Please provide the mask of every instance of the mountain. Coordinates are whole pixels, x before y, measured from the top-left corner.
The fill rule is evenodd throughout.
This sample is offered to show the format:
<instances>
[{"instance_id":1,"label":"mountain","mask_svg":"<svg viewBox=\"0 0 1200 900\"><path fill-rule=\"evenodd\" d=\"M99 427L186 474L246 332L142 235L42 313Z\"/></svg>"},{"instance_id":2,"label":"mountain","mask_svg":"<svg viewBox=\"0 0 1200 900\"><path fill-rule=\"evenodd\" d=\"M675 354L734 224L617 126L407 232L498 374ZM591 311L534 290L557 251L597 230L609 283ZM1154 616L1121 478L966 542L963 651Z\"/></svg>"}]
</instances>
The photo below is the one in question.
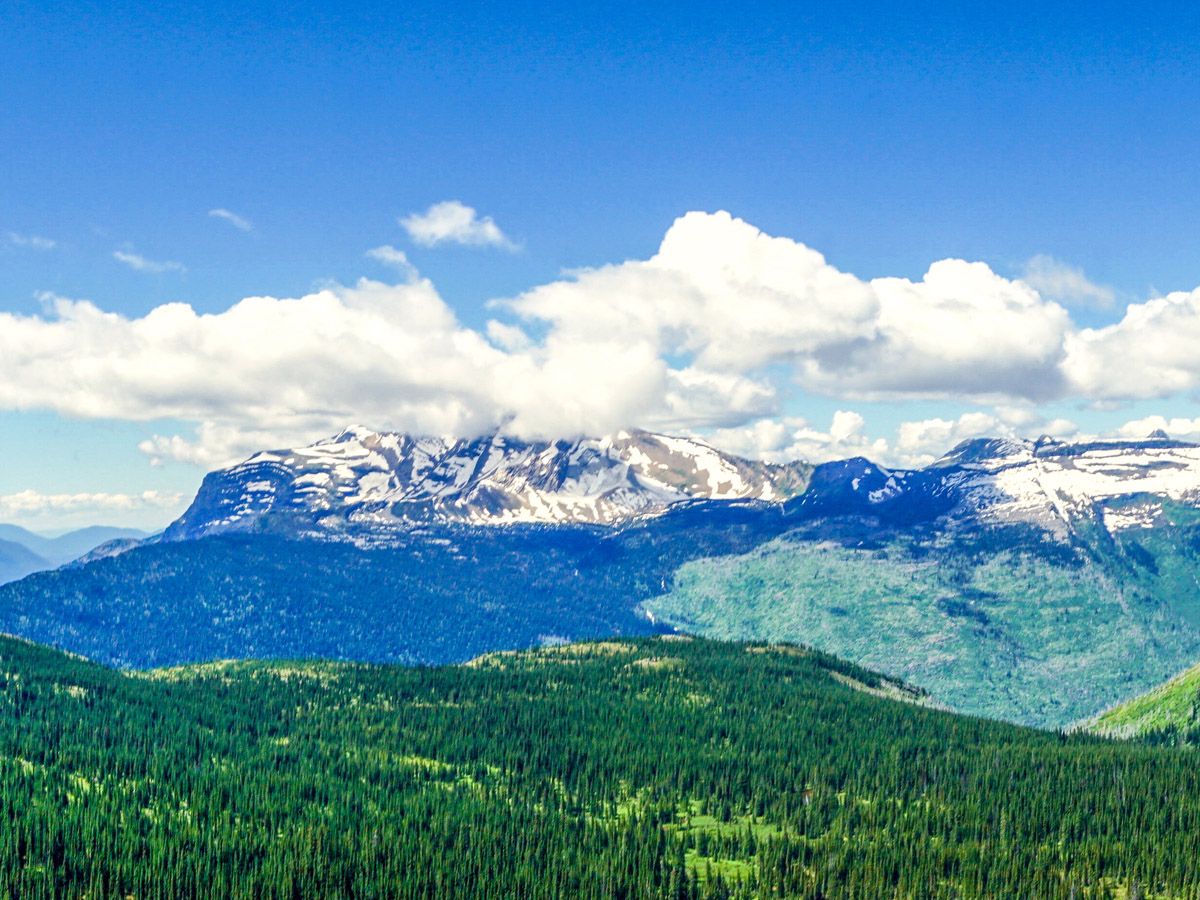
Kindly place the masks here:
<instances>
[{"instance_id":1,"label":"mountain","mask_svg":"<svg viewBox=\"0 0 1200 900\"><path fill-rule=\"evenodd\" d=\"M559 646L530 653L491 654L452 668L404 668L316 662L231 662L126 674L16 640L0 638L0 882L12 897L455 897L602 898L875 897L1191 897L1200 877L1194 825L1200 818L1200 771L1194 751L1127 745L1090 736L1049 733L928 709L922 692L832 657L792 645L728 644L670 637Z\"/></svg>"},{"instance_id":2,"label":"mountain","mask_svg":"<svg viewBox=\"0 0 1200 900\"><path fill-rule=\"evenodd\" d=\"M46 537L16 525L0 524L0 540L20 545L41 559L44 564L40 568L51 568L74 560L105 543L116 540L142 540L150 535L146 532L135 529L105 526L91 526L79 529L54 537Z\"/></svg>"},{"instance_id":3,"label":"mountain","mask_svg":"<svg viewBox=\"0 0 1200 900\"><path fill-rule=\"evenodd\" d=\"M859 459L817 468L808 492L788 505L802 524L746 553L691 560L675 571L670 590L642 604L656 623L712 637L802 641L920 684L956 709L1043 725L1068 725L1151 687L1200 657L1200 447L1157 437L1142 441L1065 444L1049 441L982 440L966 442L928 468L894 473Z\"/></svg>"},{"instance_id":4,"label":"mountain","mask_svg":"<svg viewBox=\"0 0 1200 900\"><path fill-rule=\"evenodd\" d=\"M70 567L0 587L0 629L121 666L147 667L225 658L322 656L377 662L447 663L499 649L519 649L569 639L679 631L718 637L803 642L923 687L955 710L1047 726L1069 726L1155 686L1200 658L1200 447L1164 438L1068 444L1051 441L980 440L965 442L925 469L892 470L861 458L808 466L767 466L725 456L699 443L634 432L608 439L532 444L501 438L448 442L353 430L309 448L268 453L208 477L192 507L158 539L105 549Z\"/></svg>"},{"instance_id":5,"label":"mountain","mask_svg":"<svg viewBox=\"0 0 1200 900\"><path fill-rule=\"evenodd\" d=\"M30 573L53 567L50 563L30 550L22 544L10 540L0 539L0 584L19 579Z\"/></svg>"},{"instance_id":6,"label":"mountain","mask_svg":"<svg viewBox=\"0 0 1200 900\"><path fill-rule=\"evenodd\" d=\"M164 540L187 540L214 534L253 532L349 540L364 546L385 544L416 526L441 525L577 524L618 525L643 516L660 514L673 505L697 499L783 501L804 491L811 468L806 464L771 465L726 455L699 441L635 431L598 439L530 443L498 434L469 441L419 437L354 428L308 447L259 453L240 465L207 476L192 507L164 533Z\"/></svg>"},{"instance_id":7,"label":"mountain","mask_svg":"<svg viewBox=\"0 0 1200 900\"><path fill-rule=\"evenodd\" d=\"M773 465L726 455L699 441L635 431L598 439L529 443L500 435L453 441L354 428L308 447L259 453L239 465L207 475L191 508L165 531L164 540L187 540L213 534L262 533L347 540L366 546L385 544L416 527L438 525L585 524L619 526L642 516L659 515L676 504L705 500L797 501L808 515L863 515L888 520L919 522L946 516L980 525L1029 524L1062 539L1095 522L1112 531L1153 526L1164 501L1200 507L1200 447L1156 435L1143 440L1069 444L1051 440L979 439L966 441L924 470L890 470L860 458L813 466L803 463Z\"/></svg>"},{"instance_id":8,"label":"mountain","mask_svg":"<svg viewBox=\"0 0 1200 900\"><path fill-rule=\"evenodd\" d=\"M364 547L342 540L291 539L272 534L231 533L186 541L149 542L120 553L0 586L0 630L66 649L114 665L145 668L227 658L322 658L429 664L458 662L489 651L611 635L643 635L663 632L636 605L668 588L673 571L687 560L751 548L789 527L782 506L748 501L682 504L661 515L637 520L621 528L574 525L451 526L394 533L389 545Z\"/></svg>"},{"instance_id":9,"label":"mountain","mask_svg":"<svg viewBox=\"0 0 1200 900\"><path fill-rule=\"evenodd\" d=\"M1200 507L1200 446L1172 440L1159 432L1141 441L1099 441L1074 445L1043 438L1037 441L979 440L965 442L924 472L964 498L964 506L955 513L973 512L987 522L1032 524L1062 538L1096 522L1111 533L1146 528L1164 521L1164 504Z\"/></svg>"},{"instance_id":10,"label":"mountain","mask_svg":"<svg viewBox=\"0 0 1200 900\"><path fill-rule=\"evenodd\" d=\"M1071 444L1043 437L1037 441L983 438L965 441L926 468L918 470L888 470L861 458L820 466L813 475L813 488L799 502L831 515L859 514L891 521L930 521L943 517L981 527L1018 524L1031 525L1060 541L1096 524L1112 532L1151 527L1160 522L1164 503L1200 507L1200 446L1153 435L1141 441L1099 441Z\"/></svg>"},{"instance_id":11,"label":"mountain","mask_svg":"<svg viewBox=\"0 0 1200 900\"><path fill-rule=\"evenodd\" d=\"M145 532L131 529L96 526L76 530L51 539L15 525L0 523L0 585L21 579L32 573L50 570L81 557L100 546L115 541L141 541L150 536Z\"/></svg>"}]
</instances>

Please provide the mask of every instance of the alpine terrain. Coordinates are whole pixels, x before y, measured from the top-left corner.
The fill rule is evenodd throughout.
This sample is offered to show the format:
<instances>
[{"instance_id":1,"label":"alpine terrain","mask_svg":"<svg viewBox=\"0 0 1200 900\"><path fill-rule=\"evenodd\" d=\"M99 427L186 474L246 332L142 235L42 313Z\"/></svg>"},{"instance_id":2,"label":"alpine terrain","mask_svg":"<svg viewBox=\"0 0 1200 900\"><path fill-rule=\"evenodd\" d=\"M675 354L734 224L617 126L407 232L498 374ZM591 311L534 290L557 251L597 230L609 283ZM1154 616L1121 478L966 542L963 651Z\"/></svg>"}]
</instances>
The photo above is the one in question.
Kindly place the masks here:
<instances>
[{"instance_id":1,"label":"alpine terrain","mask_svg":"<svg viewBox=\"0 0 1200 900\"><path fill-rule=\"evenodd\" d=\"M0 628L111 663L139 667L234 657L320 656L386 662L456 662L485 652L601 636L683 631L717 637L801 641L919 685L950 708L1042 725L1070 725L1137 694L1200 659L1200 448L1156 434L1139 441L972 440L922 470L891 470L860 458L818 465L767 465L725 455L699 441L638 432L577 441L527 442L503 436L451 441L353 429L309 447L265 452L206 478L192 507L159 537L102 548L80 563L0 588Z\"/></svg>"},{"instance_id":2,"label":"alpine terrain","mask_svg":"<svg viewBox=\"0 0 1200 900\"><path fill-rule=\"evenodd\" d=\"M499 435L472 440L425 438L353 428L309 447L259 453L244 463L206 477L193 506L164 533L165 540L191 539L217 533L267 532L295 537L346 539L367 547L387 543L391 535L422 525L589 524L616 526L690 500L740 500L783 501L804 491L811 469L807 464L771 465L725 455L698 441L634 431L600 439L530 443Z\"/></svg>"}]
</instances>

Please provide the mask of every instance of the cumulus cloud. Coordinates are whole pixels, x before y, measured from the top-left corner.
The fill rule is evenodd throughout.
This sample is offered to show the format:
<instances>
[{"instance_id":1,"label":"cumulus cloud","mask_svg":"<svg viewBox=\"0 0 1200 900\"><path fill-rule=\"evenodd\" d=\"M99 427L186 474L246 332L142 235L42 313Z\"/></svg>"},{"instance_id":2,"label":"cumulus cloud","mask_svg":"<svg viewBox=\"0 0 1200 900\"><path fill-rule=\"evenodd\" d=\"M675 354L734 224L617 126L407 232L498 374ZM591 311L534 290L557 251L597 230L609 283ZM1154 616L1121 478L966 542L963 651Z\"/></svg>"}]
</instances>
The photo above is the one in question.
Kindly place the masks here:
<instances>
[{"instance_id":1,"label":"cumulus cloud","mask_svg":"<svg viewBox=\"0 0 1200 900\"><path fill-rule=\"evenodd\" d=\"M990 412L976 410L965 412L953 420L938 417L901 423L897 430L896 440L887 457L899 465L914 467L927 465L964 440L983 437L1019 437L1034 434L1063 439L1074 437L1079 429L1074 422L1063 418L1046 419L1027 410L1001 409Z\"/></svg>"},{"instance_id":2,"label":"cumulus cloud","mask_svg":"<svg viewBox=\"0 0 1200 900\"><path fill-rule=\"evenodd\" d=\"M1067 311L1024 285L1001 278L984 264L951 259L934 263L919 283L897 278L879 278L868 283L880 306L870 337L845 347L828 347L799 362L801 384L832 395L885 399L890 397L995 400L1014 397L1041 401L1062 393L1063 340L1071 325Z\"/></svg>"},{"instance_id":3,"label":"cumulus cloud","mask_svg":"<svg viewBox=\"0 0 1200 900\"><path fill-rule=\"evenodd\" d=\"M433 204L424 213L414 213L400 219L400 224L417 244L430 247L448 243L470 246L490 246L510 250L516 250L518 246L508 238L490 216L479 216L475 209L457 200L449 200Z\"/></svg>"},{"instance_id":4,"label":"cumulus cloud","mask_svg":"<svg viewBox=\"0 0 1200 900\"><path fill-rule=\"evenodd\" d=\"M1068 355L1065 368L1073 393L1095 400L1154 398L1196 389L1200 382L1200 355L1195 351L1200 344L1200 289L1189 292L1179 292L1128 307L1121 321L1105 327L1084 329L1067 337Z\"/></svg>"},{"instance_id":5,"label":"cumulus cloud","mask_svg":"<svg viewBox=\"0 0 1200 900\"><path fill-rule=\"evenodd\" d=\"M14 248L47 251L57 247L57 241L41 236L32 234L23 234L10 231L5 233L0 241L3 245Z\"/></svg>"},{"instance_id":6,"label":"cumulus cloud","mask_svg":"<svg viewBox=\"0 0 1200 900\"><path fill-rule=\"evenodd\" d=\"M478 334L461 327L428 282L394 286L365 281L354 287L330 289L296 299L249 297L220 314L202 315L183 303L166 304L135 320L101 310L89 302L54 298L49 315L33 317L0 314L0 406L12 409L49 408L77 417L145 420L162 417L241 424L268 423L272 429L326 427L360 410L382 418L391 409L401 423L437 432L477 427L491 410L482 397L492 389L485 382L506 359Z\"/></svg>"},{"instance_id":7,"label":"cumulus cloud","mask_svg":"<svg viewBox=\"0 0 1200 900\"><path fill-rule=\"evenodd\" d=\"M253 226L251 222L242 216L225 208L215 208L208 211L209 217L225 221L237 229L247 233L253 231Z\"/></svg>"},{"instance_id":8,"label":"cumulus cloud","mask_svg":"<svg viewBox=\"0 0 1200 900\"><path fill-rule=\"evenodd\" d=\"M828 428L823 430L800 418L762 418L741 426L713 431L706 437L715 446L745 456L779 462L800 458L815 463L863 455L876 462L898 468L916 468L928 465L965 440L982 437L1015 437L1044 434L1061 440L1077 436L1078 427L1069 420L1044 418L1035 414L1019 416L1020 422L1014 421L1016 410L1000 408L992 411L972 410L953 418L937 417L901 422L890 437L868 437L865 418L856 411L839 410L833 416Z\"/></svg>"},{"instance_id":9,"label":"cumulus cloud","mask_svg":"<svg viewBox=\"0 0 1200 900\"><path fill-rule=\"evenodd\" d=\"M180 263L173 261L158 261L150 259L130 250L118 250L112 254L114 259L135 271L159 274L169 272L185 272L187 268Z\"/></svg>"},{"instance_id":10,"label":"cumulus cloud","mask_svg":"<svg viewBox=\"0 0 1200 900\"><path fill-rule=\"evenodd\" d=\"M1021 280L1039 292L1043 297L1071 305L1092 306L1103 309L1111 308L1115 303L1116 295L1112 288L1092 282L1081 269L1044 254L1039 254L1027 261Z\"/></svg>"},{"instance_id":11,"label":"cumulus cloud","mask_svg":"<svg viewBox=\"0 0 1200 900\"><path fill-rule=\"evenodd\" d=\"M883 438L871 439L865 435L865 419L855 411L840 410L835 412L827 429L823 430L798 417L762 418L739 427L715 430L708 438L713 445L742 456L780 462L800 459L815 463L863 455L886 463L890 455L888 442Z\"/></svg>"},{"instance_id":12,"label":"cumulus cloud","mask_svg":"<svg viewBox=\"0 0 1200 900\"><path fill-rule=\"evenodd\" d=\"M1117 436L1133 440L1142 439L1155 432L1163 432L1172 438L1185 441L1200 442L1200 418L1175 417L1169 418L1159 415L1152 415L1123 423L1117 430Z\"/></svg>"},{"instance_id":13,"label":"cumulus cloud","mask_svg":"<svg viewBox=\"0 0 1200 900\"><path fill-rule=\"evenodd\" d=\"M573 277L534 289L513 301L512 307L520 316L548 321L560 336L618 332L651 342L666 354L692 354L700 366L720 371L746 371L777 363L790 366L802 387L832 396L869 398L906 397L1046 398L1060 392L1064 336L1071 326L1066 309L1042 299L1031 287L999 277L984 264L950 260L935 263L920 283L891 277L865 281L835 268L817 251L785 238L771 237L731 215L690 213L673 224L654 258L574 272Z\"/></svg>"},{"instance_id":14,"label":"cumulus cloud","mask_svg":"<svg viewBox=\"0 0 1200 900\"><path fill-rule=\"evenodd\" d=\"M495 317L482 328L466 326L400 250L385 244L367 256L404 274L400 285L364 279L295 298L249 297L218 313L202 314L182 302L163 305L136 319L105 311L89 302L48 296L42 315L0 314L0 410L49 409L74 417L149 421L170 418L190 423L187 434L150 434L140 447L151 461L218 465L265 446L288 446L339 430L348 422L427 433L470 435L497 428L526 437L566 437L634 426L712 434L732 448L769 456L820 459L861 453L900 462L921 460L973 434L1068 430L1071 423L1046 423L1035 410L1045 400L1162 396L1200 384L1200 291L1130 306L1123 320L1107 328L1078 330L1064 306L1045 298L1027 282L1004 279L983 264L949 259L932 264L922 279L857 279L801 243L769 235L725 213L690 213L675 222L650 258L580 270L494 306ZM826 428L780 414L797 388L846 400L940 398L990 407L992 412L911 423L889 443L867 436L860 416L843 409Z\"/></svg>"},{"instance_id":15,"label":"cumulus cloud","mask_svg":"<svg viewBox=\"0 0 1200 900\"><path fill-rule=\"evenodd\" d=\"M261 450L303 445L311 440L314 432L311 428L291 427L261 429L248 423L239 425L204 420L197 426L194 439L177 434L169 435L155 434L139 443L137 449L148 458L152 466L158 467L170 462L189 464L207 470L218 468L246 458ZM332 422L324 430L331 430Z\"/></svg>"}]
</instances>

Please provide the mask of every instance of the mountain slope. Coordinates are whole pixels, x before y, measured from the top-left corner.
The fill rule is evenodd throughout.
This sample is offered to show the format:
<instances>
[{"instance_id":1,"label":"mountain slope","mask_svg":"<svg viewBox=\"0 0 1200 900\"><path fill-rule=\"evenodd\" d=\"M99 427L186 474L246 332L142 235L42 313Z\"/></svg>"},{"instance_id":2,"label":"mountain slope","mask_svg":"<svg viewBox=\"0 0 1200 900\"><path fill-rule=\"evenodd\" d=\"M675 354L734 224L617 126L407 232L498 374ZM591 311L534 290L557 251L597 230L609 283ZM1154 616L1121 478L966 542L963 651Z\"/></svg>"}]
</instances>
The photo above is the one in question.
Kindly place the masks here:
<instances>
[{"instance_id":1,"label":"mountain slope","mask_svg":"<svg viewBox=\"0 0 1200 900\"><path fill-rule=\"evenodd\" d=\"M396 536L400 544L365 549L339 541L291 540L275 536L234 534L189 541L145 544L118 555L34 576L0 588L0 630L47 643L114 665L148 667L228 658L317 656L383 662L457 662L491 650L524 648L558 640L662 631L636 609L638 602L662 591L681 562L732 549L746 550L789 527L782 506L753 503L709 503L686 505L622 529L581 526L448 527Z\"/></svg>"},{"instance_id":2,"label":"mountain slope","mask_svg":"<svg viewBox=\"0 0 1200 900\"><path fill-rule=\"evenodd\" d=\"M891 473L860 459L817 468L808 492L791 503L802 522L785 536L744 553L690 561L677 570L670 590L643 603L657 623L722 639L798 640L921 684L956 709L1044 725L1068 725L1158 683L1200 657L1200 513L1195 506L1200 479L1200 454L1194 446L1155 439L1074 446L1044 442L970 441L933 466L916 472Z\"/></svg>"},{"instance_id":3,"label":"mountain slope","mask_svg":"<svg viewBox=\"0 0 1200 900\"><path fill-rule=\"evenodd\" d=\"M431 669L321 663L224 663L130 676L17 641L0 638L0 788L8 813L0 823L0 881L13 896L330 897L334 896L595 898L848 897L1190 896L1200 880L1200 858L1193 851L1200 806L1197 754L1046 733L954 715L874 696L886 689L916 700L920 695L839 660L794 646L722 645L696 640L613 641L483 657L467 666Z\"/></svg>"},{"instance_id":4,"label":"mountain slope","mask_svg":"<svg viewBox=\"0 0 1200 900\"><path fill-rule=\"evenodd\" d=\"M529 523L620 524L641 516L660 514L674 504L699 499L782 501L803 491L811 468L805 464L771 465L725 455L698 441L640 432L624 432L607 438L531 443L497 435L471 440L420 438L355 428L308 447L259 453L242 464L207 476L193 505L165 534L165 540L189 539L219 533L258 532L352 540L363 545L386 544L414 526L434 524L485 525Z\"/></svg>"},{"instance_id":5,"label":"mountain slope","mask_svg":"<svg viewBox=\"0 0 1200 900\"><path fill-rule=\"evenodd\" d=\"M32 572L40 571L52 567L49 562L36 554L23 545L14 541L0 539L0 584L17 580Z\"/></svg>"},{"instance_id":6,"label":"mountain slope","mask_svg":"<svg viewBox=\"0 0 1200 900\"><path fill-rule=\"evenodd\" d=\"M975 542L938 533L916 538L909 532L871 532L869 538L815 529L765 544L750 553L688 562L676 571L671 591L643 603L656 622L696 634L729 639L802 640L898 677L925 684L940 700L959 710L1041 725L1067 725L1150 686L1200 656L1197 594L1177 594L1167 579L1137 570L1143 564L1118 544L1100 561L1084 546L1047 545L1042 534L1011 526L978 534ZM1187 557L1150 556L1163 565L1181 563L1194 573L1200 563L1190 551Z\"/></svg>"},{"instance_id":7,"label":"mountain slope","mask_svg":"<svg viewBox=\"0 0 1200 900\"><path fill-rule=\"evenodd\" d=\"M1107 710L1088 723L1087 728L1094 733L1121 738L1140 738L1160 742L1200 744L1200 664L1179 674L1152 690Z\"/></svg>"}]
</instances>

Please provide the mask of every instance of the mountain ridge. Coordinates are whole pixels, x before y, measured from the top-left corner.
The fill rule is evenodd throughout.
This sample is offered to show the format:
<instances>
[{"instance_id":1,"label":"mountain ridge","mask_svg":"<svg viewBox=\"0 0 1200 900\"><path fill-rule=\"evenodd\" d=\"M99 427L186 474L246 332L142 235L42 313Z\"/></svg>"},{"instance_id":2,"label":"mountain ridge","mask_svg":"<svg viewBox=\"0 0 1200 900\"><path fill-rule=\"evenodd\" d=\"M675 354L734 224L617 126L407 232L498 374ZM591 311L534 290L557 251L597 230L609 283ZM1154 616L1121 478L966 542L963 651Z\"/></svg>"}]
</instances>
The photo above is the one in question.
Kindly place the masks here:
<instances>
[{"instance_id":1,"label":"mountain ridge","mask_svg":"<svg viewBox=\"0 0 1200 900\"><path fill-rule=\"evenodd\" d=\"M119 539L142 539L150 536L149 532L138 529L116 526L94 525L71 530L64 533L49 537L16 525L0 523L0 539L22 545L30 551L53 565L60 565L73 560L106 542Z\"/></svg>"},{"instance_id":2,"label":"mountain ridge","mask_svg":"<svg viewBox=\"0 0 1200 900\"><path fill-rule=\"evenodd\" d=\"M758 462L720 452L701 441L637 431L571 441L525 441L497 434L474 439L449 439L352 428L306 447L262 452L237 465L207 475L192 506L164 532L163 540L189 539L215 533L279 530L299 536L339 537L367 544L386 540L397 532L432 525L584 524L613 525L659 514L677 503L711 499L780 502L804 491L812 468L808 463L777 464Z\"/></svg>"},{"instance_id":3,"label":"mountain ridge","mask_svg":"<svg viewBox=\"0 0 1200 900\"><path fill-rule=\"evenodd\" d=\"M185 540L216 533L271 532L293 536L349 540L364 545L389 542L399 532L436 525L587 524L617 527L682 503L713 500L790 504L844 514L848 505L873 515L907 506L906 518L963 514L987 522L1027 522L1063 538L1078 518L1104 517L1105 528L1135 527L1157 513L1146 504L1140 513L1099 510L1111 500L1146 494L1200 506L1200 446L1155 433L1142 440L1093 440L1071 444L1051 439L979 438L963 441L930 465L915 469L889 468L860 457L818 464L757 462L717 450L702 441L638 431L570 441L524 441L498 434L472 439L432 438L354 427L307 447L259 452L242 463L207 475L191 507L164 531L162 540Z\"/></svg>"},{"instance_id":4,"label":"mountain ridge","mask_svg":"<svg viewBox=\"0 0 1200 900\"><path fill-rule=\"evenodd\" d=\"M135 529L107 526L88 526L50 538L16 525L0 523L0 584L17 580L35 572L53 569L85 556L97 548L115 541L142 541L149 537L149 533Z\"/></svg>"}]
</instances>

